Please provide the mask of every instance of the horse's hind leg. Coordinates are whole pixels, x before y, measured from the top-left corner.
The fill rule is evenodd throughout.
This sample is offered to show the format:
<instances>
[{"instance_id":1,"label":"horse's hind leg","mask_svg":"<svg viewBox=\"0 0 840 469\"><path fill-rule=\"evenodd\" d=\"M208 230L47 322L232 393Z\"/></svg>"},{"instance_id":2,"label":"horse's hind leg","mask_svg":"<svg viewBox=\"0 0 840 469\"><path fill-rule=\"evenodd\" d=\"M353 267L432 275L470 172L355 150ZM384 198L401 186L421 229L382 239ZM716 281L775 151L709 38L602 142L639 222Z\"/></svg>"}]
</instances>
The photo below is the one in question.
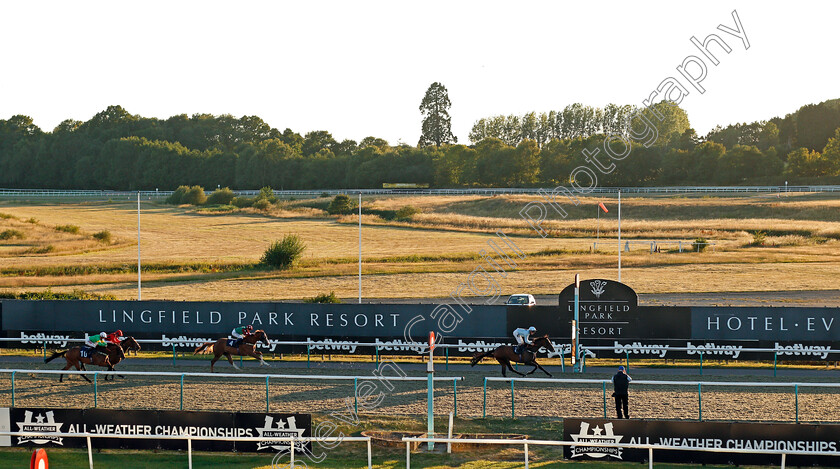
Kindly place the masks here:
<instances>
[{"instance_id":1,"label":"horse's hind leg","mask_svg":"<svg viewBox=\"0 0 840 469\"><path fill-rule=\"evenodd\" d=\"M214 364L219 360L220 356L221 355L214 355L213 359L211 361L211 372L215 371L214 370Z\"/></svg>"}]
</instances>

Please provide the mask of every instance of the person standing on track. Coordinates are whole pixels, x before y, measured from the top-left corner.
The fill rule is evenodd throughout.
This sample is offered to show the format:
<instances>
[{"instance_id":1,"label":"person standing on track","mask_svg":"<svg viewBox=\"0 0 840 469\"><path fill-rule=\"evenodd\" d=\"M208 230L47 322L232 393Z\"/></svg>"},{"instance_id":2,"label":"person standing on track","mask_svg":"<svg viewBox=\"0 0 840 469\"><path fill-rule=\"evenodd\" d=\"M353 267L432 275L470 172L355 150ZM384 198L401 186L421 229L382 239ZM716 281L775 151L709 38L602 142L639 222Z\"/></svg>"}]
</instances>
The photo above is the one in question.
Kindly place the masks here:
<instances>
[{"instance_id":1,"label":"person standing on track","mask_svg":"<svg viewBox=\"0 0 840 469\"><path fill-rule=\"evenodd\" d=\"M615 399L616 410L618 419L629 419L628 406L628 395L629 383L633 380L626 372L624 366L619 366L618 372L612 377L612 382L614 386L614 391L612 395ZM624 416L622 418L622 408Z\"/></svg>"},{"instance_id":2,"label":"person standing on track","mask_svg":"<svg viewBox=\"0 0 840 469\"><path fill-rule=\"evenodd\" d=\"M241 326L233 329L231 333L232 338L237 339L233 346L234 347L238 347L244 339L246 337L252 334L253 328L251 324L246 326Z\"/></svg>"}]
</instances>

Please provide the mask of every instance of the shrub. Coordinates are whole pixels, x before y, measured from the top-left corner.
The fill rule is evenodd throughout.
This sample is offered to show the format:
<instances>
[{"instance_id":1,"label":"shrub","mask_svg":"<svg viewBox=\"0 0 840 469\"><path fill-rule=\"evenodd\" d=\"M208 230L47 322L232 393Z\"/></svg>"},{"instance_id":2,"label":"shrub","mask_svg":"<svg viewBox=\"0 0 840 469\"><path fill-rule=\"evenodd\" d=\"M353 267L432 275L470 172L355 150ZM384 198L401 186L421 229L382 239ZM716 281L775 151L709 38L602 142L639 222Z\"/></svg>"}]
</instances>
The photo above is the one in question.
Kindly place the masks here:
<instances>
[{"instance_id":1,"label":"shrub","mask_svg":"<svg viewBox=\"0 0 840 469\"><path fill-rule=\"evenodd\" d=\"M749 244L752 246L764 246L766 241L766 233L760 230L756 230L758 231L753 232L753 241Z\"/></svg>"},{"instance_id":2,"label":"shrub","mask_svg":"<svg viewBox=\"0 0 840 469\"><path fill-rule=\"evenodd\" d=\"M8 229L0 233L0 240L17 239L25 239L25 234L19 230L13 229Z\"/></svg>"},{"instance_id":3,"label":"shrub","mask_svg":"<svg viewBox=\"0 0 840 469\"><path fill-rule=\"evenodd\" d=\"M260 189L260 193L256 196L256 200L266 200L272 204L277 202L277 198L274 193L271 187L267 186Z\"/></svg>"},{"instance_id":4,"label":"shrub","mask_svg":"<svg viewBox=\"0 0 840 469\"><path fill-rule=\"evenodd\" d=\"M17 218L13 215L12 215L4 213L0 213L0 219L10 219Z\"/></svg>"},{"instance_id":5,"label":"shrub","mask_svg":"<svg viewBox=\"0 0 840 469\"><path fill-rule=\"evenodd\" d=\"M340 194L335 196L335 197L329 205L327 209L328 213L333 214L348 214L352 212L356 207L355 203L345 194Z\"/></svg>"},{"instance_id":6,"label":"shrub","mask_svg":"<svg viewBox=\"0 0 840 469\"><path fill-rule=\"evenodd\" d=\"M272 205L270 201L266 199L259 199L254 202L252 206L257 209L260 210L266 210L272 206L270 205Z\"/></svg>"},{"instance_id":7,"label":"shrub","mask_svg":"<svg viewBox=\"0 0 840 469\"><path fill-rule=\"evenodd\" d=\"M326 192L322 192L320 196L322 198L328 198L329 196L330 195Z\"/></svg>"},{"instance_id":8,"label":"shrub","mask_svg":"<svg viewBox=\"0 0 840 469\"><path fill-rule=\"evenodd\" d=\"M200 205L204 204L207 200L207 197L202 186L191 186L184 194L181 199L181 204Z\"/></svg>"},{"instance_id":9,"label":"shrub","mask_svg":"<svg viewBox=\"0 0 840 469\"><path fill-rule=\"evenodd\" d=\"M25 251L25 253L32 254L44 254L49 253L55 251L55 247L52 245L45 245L47 246L39 247L33 247Z\"/></svg>"},{"instance_id":10,"label":"shrub","mask_svg":"<svg viewBox=\"0 0 840 469\"><path fill-rule=\"evenodd\" d=\"M234 197L231 201L231 205L240 208L245 208L253 206L255 199L247 197Z\"/></svg>"},{"instance_id":11,"label":"shrub","mask_svg":"<svg viewBox=\"0 0 840 469\"><path fill-rule=\"evenodd\" d=\"M56 230L59 231L75 234L79 232L80 228L75 225L71 225L67 224L69 225L60 225L55 227Z\"/></svg>"},{"instance_id":12,"label":"shrub","mask_svg":"<svg viewBox=\"0 0 840 469\"><path fill-rule=\"evenodd\" d=\"M116 300L117 298L113 295L108 294L104 295L86 292L82 290L75 289L68 293L62 292L54 292L48 288L44 291L36 292L0 292L0 298L9 299L34 300Z\"/></svg>"},{"instance_id":13,"label":"shrub","mask_svg":"<svg viewBox=\"0 0 840 469\"><path fill-rule=\"evenodd\" d=\"M282 240L276 241L269 246L264 253L261 259L261 263L268 266L281 269L286 269L292 266L301 256L306 247L302 239L297 234L290 234L285 236Z\"/></svg>"},{"instance_id":14,"label":"shrub","mask_svg":"<svg viewBox=\"0 0 840 469\"><path fill-rule=\"evenodd\" d=\"M38 224L39 222L39 220L33 217L32 217L28 219L27 218L26 222L32 224Z\"/></svg>"},{"instance_id":15,"label":"shrub","mask_svg":"<svg viewBox=\"0 0 840 469\"><path fill-rule=\"evenodd\" d=\"M706 248L708 246L708 242L706 238L699 237L695 239L695 240L692 244L692 250L696 252L703 252Z\"/></svg>"},{"instance_id":16,"label":"shrub","mask_svg":"<svg viewBox=\"0 0 840 469\"><path fill-rule=\"evenodd\" d=\"M186 193L190 188L187 186L181 185L164 201L168 204L176 205L180 205L182 199Z\"/></svg>"},{"instance_id":17,"label":"shrub","mask_svg":"<svg viewBox=\"0 0 840 469\"><path fill-rule=\"evenodd\" d=\"M420 209L410 205L401 207L396 213L396 218L400 220L409 220L415 215L421 212Z\"/></svg>"},{"instance_id":18,"label":"shrub","mask_svg":"<svg viewBox=\"0 0 840 469\"><path fill-rule=\"evenodd\" d=\"M218 189L211 194L207 199L206 203L209 205L229 205L235 196L232 190L227 187Z\"/></svg>"},{"instance_id":19,"label":"shrub","mask_svg":"<svg viewBox=\"0 0 840 469\"><path fill-rule=\"evenodd\" d=\"M303 299L303 303L327 303L334 304L341 303L340 299L337 297L333 291L331 291L330 294L321 294L311 298L307 298Z\"/></svg>"},{"instance_id":20,"label":"shrub","mask_svg":"<svg viewBox=\"0 0 840 469\"><path fill-rule=\"evenodd\" d=\"M109 244L111 243L112 237L111 233L107 230L104 230L93 234L93 238L94 238L104 243Z\"/></svg>"}]
</instances>

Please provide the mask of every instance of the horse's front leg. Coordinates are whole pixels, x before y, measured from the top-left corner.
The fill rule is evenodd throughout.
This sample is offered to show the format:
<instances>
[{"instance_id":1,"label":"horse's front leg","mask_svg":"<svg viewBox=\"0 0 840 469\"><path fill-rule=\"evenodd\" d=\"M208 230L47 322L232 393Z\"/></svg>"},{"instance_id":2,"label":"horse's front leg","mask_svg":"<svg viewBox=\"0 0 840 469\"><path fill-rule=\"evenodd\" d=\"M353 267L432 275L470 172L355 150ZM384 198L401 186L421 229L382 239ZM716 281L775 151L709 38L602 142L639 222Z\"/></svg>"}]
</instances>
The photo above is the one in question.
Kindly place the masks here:
<instances>
[{"instance_id":1,"label":"horse's front leg","mask_svg":"<svg viewBox=\"0 0 840 469\"><path fill-rule=\"evenodd\" d=\"M251 354L251 356L259 360L260 362L260 366L265 366L270 367L271 365L265 361L264 361L262 353L256 350L254 350Z\"/></svg>"}]
</instances>

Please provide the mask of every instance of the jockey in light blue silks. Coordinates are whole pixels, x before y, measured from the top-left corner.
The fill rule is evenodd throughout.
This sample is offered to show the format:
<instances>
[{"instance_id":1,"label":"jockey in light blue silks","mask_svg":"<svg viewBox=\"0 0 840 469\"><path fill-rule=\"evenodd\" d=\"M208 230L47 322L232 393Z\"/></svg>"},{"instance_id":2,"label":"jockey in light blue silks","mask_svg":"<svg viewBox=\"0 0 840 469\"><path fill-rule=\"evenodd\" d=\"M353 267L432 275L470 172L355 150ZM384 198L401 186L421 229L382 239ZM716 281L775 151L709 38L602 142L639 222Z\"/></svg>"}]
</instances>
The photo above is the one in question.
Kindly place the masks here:
<instances>
[{"instance_id":1,"label":"jockey in light blue silks","mask_svg":"<svg viewBox=\"0 0 840 469\"><path fill-rule=\"evenodd\" d=\"M518 328L513 331L513 336L517 343L517 344L514 350L516 354L521 355L524 350L526 345L531 345L530 335L536 332L536 328L534 326L530 326L528 329L522 328Z\"/></svg>"}]
</instances>

